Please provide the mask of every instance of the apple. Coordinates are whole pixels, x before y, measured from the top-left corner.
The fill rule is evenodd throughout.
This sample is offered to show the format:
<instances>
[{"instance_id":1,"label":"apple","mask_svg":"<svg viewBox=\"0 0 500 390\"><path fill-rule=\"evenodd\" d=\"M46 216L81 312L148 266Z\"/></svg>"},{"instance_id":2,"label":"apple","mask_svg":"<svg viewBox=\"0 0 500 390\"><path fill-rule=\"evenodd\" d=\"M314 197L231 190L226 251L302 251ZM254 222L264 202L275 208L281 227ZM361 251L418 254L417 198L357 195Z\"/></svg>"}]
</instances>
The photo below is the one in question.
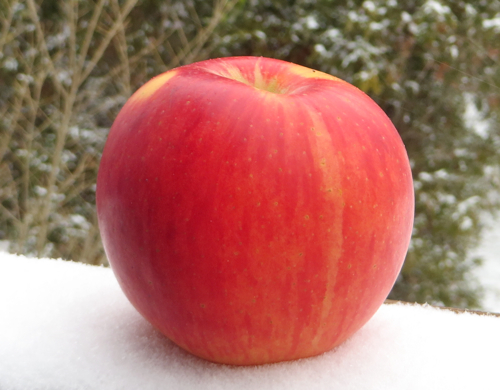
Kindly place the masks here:
<instances>
[{"instance_id":1,"label":"apple","mask_svg":"<svg viewBox=\"0 0 500 390\"><path fill-rule=\"evenodd\" d=\"M412 231L414 203L411 169L405 148L395 127L378 105L359 89L336 77L295 64L262 57L232 57L204 61L176 68L153 78L130 97L115 120L104 149L97 180L97 212L104 248L119 284L132 304L150 323L180 347L197 356L215 362L238 365L252 365L316 356L341 344L365 324L379 308L390 291L403 264Z\"/></svg>"}]
</instances>

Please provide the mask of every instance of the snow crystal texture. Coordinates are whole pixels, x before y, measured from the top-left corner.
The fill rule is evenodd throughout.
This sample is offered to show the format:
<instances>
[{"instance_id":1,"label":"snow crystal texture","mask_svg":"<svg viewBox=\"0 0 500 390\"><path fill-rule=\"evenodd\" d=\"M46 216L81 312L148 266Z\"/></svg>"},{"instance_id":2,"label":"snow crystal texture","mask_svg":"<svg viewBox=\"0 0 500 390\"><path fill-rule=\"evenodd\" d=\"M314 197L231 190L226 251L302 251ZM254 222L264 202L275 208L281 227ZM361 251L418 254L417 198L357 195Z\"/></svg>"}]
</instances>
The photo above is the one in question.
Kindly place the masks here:
<instances>
[{"instance_id":1,"label":"snow crystal texture","mask_svg":"<svg viewBox=\"0 0 500 390\"><path fill-rule=\"evenodd\" d=\"M233 367L209 363L186 353L160 334L140 316L124 297L110 269L57 260L35 259L0 253L0 390L98 390L223 389L288 389L368 389L426 389L499 389L500 345L500 317L461 314L429 307L397 304L382 306L373 318L349 340L336 349L317 357L290 362L254 367Z\"/></svg>"}]
</instances>

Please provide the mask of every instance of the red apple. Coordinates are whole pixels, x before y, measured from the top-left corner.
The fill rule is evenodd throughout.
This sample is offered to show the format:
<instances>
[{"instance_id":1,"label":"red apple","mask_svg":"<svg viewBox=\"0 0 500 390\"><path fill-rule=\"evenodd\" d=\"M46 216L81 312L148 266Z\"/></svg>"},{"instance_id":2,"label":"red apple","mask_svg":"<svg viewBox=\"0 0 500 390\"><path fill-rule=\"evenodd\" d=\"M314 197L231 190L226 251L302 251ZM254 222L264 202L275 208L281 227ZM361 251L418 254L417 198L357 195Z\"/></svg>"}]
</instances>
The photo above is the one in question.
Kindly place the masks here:
<instances>
[{"instance_id":1,"label":"red apple","mask_svg":"<svg viewBox=\"0 0 500 390\"><path fill-rule=\"evenodd\" d=\"M297 65L269 58L238 57L209 60L177 68L153 78L130 98L114 121L103 154L97 182L97 211L103 242L109 261L126 296L140 313L167 337L190 353L215 362L242 365L269 363L312 356L328 351L350 337L372 317L392 288L407 251L413 224L414 198L409 160L398 132L383 111L363 92L336 77Z\"/></svg>"}]
</instances>

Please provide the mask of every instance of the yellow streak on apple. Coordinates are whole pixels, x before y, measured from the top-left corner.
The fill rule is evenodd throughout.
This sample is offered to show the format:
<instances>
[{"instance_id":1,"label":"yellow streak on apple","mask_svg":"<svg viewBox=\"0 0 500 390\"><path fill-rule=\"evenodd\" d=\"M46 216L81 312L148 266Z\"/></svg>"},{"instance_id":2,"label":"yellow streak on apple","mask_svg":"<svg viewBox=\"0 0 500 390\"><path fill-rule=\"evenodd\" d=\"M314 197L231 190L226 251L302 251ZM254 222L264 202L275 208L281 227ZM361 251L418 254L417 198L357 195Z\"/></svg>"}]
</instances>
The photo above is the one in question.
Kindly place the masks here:
<instances>
[{"instance_id":1,"label":"yellow streak on apple","mask_svg":"<svg viewBox=\"0 0 500 390\"><path fill-rule=\"evenodd\" d=\"M209 72L214 73L220 76L228 78L245 84L253 87L264 92L278 93L282 93L285 91L281 91L277 84L277 80L273 79L271 83L266 83L265 79L258 61L256 61L254 69L254 81L253 83L244 76L239 68L235 66L228 64L224 64L224 68L218 72L214 72L213 70L205 69Z\"/></svg>"},{"instance_id":2,"label":"yellow streak on apple","mask_svg":"<svg viewBox=\"0 0 500 390\"><path fill-rule=\"evenodd\" d=\"M314 125L314 130L309 137L311 143L316 142L316 147L310 149L318 152L314 157L316 166L320 168L324 177L325 190L327 196L331 198L333 204L341 205L343 196L337 189L341 187L341 183L339 163L338 159L331 153L331 149L327 146L331 143L329 132L322 116L311 111L309 114ZM331 267L327 272L327 289L323 303L323 308L318 308L322 313L321 319L318 325L318 329L313 330L316 334L311 343L315 348L322 340L326 329L321 329L323 324L332 314L331 310L336 299L331 288L335 283L337 277L338 267ZM342 245L343 236L342 231L343 211L343 207L336 207L334 219L331 223L329 230L326 234L332 237L336 237L336 245L332 249L332 253L330 254L331 264L336 264L342 255ZM314 216L316 219L320 216Z\"/></svg>"},{"instance_id":3,"label":"yellow streak on apple","mask_svg":"<svg viewBox=\"0 0 500 390\"><path fill-rule=\"evenodd\" d=\"M224 70L219 73L217 73L221 76L241 82L245 84L250 85L249 81L244 77L239 68L238 68L234 66L227 65ZM214 73L213 72L213 71L207 69L207 71Z\"/></svg>"},{"instance_id":4,"label":"yellow streak on apple","mask_svg":"<svg viewBox=\"0 0 500 390\"><path fill-rule=\"evenodd\" d=\"M172 70L167 72L166 72L155 77L145 84L134 93L128 101L136 103L134 102L144 101L152 95L169 80L177 74L177 70Z\"/></svg>"},{"instance_id":5,"label":"yellow streak on apple","mask_svg":"<svg viewBox=\"0 0 500 390\"><path fill-rule=\"evenodd\" d=\"M300 65L292 64L289 69L290 73L306 78L312 78L325 79L342 82L342 83L346 83L345 81L338 78L329 74L319 71L308 68Z\"/></svg>"}]
</instances>

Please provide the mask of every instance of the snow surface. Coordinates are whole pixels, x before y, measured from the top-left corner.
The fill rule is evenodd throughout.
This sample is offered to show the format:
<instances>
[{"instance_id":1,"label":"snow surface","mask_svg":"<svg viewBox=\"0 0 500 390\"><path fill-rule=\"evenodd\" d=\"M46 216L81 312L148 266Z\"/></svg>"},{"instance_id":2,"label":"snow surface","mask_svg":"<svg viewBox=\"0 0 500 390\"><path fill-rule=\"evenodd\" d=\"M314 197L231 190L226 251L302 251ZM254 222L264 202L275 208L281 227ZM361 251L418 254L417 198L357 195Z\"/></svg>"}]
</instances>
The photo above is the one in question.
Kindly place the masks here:
<instances>
[{"instance_id":1,"label":"snow surface","mask_svg":"<svg viewBox=\"0 0 500 390\"><path fill-rule=\"evenodd\" d=\"M57 260L28 258L0 252L0 386L1 390L173 389L177 390L190 389L288 389L385 389L498 389L500 357L500 317L484 316L467 313L458 314L451 311L416 305L383 305L371 320L349 340L335 350L313 358L256 367L233 367L209 363L184 352L150 326L131 306L122 293L110 269Z\"/></svg>"}]
</instances>

